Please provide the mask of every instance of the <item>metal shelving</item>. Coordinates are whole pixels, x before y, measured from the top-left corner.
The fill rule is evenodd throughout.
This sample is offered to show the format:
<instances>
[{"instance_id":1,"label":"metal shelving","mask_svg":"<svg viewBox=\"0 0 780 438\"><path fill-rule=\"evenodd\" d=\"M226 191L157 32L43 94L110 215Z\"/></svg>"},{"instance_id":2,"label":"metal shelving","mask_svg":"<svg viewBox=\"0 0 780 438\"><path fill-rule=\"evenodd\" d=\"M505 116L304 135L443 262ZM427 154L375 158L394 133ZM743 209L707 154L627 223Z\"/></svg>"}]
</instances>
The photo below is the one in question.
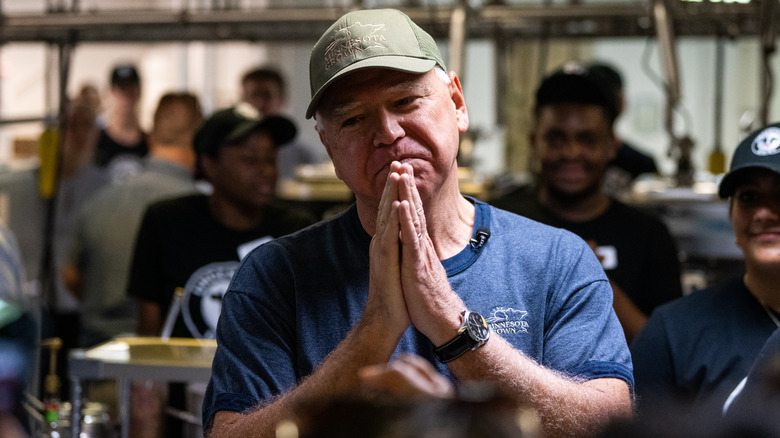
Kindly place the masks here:
<instances>
[{"instance_id":1,"label":"metal shelving","mask_svg":"<svg viewBox=\"0 0 780 438\"><path fill-rule=\"evenodd\" d=\"M33 41L70 42L237 40L272 41L314 40L339 16L350 8L344 7L250 7L226 9L174 9L63 11L27 14L4 15L0 16L0 43ZM654 29L650 3L641 1L589 3L574 1L567 3L499 4L492 3L467 7L468 37L531 37L536 36L567 37L632 36L653 35ZM747 3L695 2L668 1L667 5L674 23L676 34L680 36L712 36L727 33L731 35L759 35L761 30L760 16L766 18L766 5L758 1ZM451 15L466 3L426 7L412 5L400 8L436 37L448 36ZM773 6L769 8L771 18L775 16L777 0L769 0Z\"/></svg>"}]
</instances>

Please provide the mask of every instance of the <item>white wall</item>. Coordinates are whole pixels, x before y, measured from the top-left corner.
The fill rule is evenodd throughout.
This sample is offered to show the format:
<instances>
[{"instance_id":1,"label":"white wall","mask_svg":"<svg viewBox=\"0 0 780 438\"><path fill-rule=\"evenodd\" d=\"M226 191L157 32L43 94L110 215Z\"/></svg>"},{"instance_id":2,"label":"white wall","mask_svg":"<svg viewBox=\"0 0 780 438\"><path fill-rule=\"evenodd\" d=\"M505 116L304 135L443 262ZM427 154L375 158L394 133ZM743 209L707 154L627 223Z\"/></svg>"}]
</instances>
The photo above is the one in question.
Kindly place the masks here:
<instances>
[{"instance_id":1,"label":"white wall","mask_svg":"<svg viewBox=\"0 0 780 438\"><path fill-rule=\"evenodd\" d=\"M624 39L603 39L593 46L593 57L611 62L622 70L627 94L627 111L618 122L618 132L626 138L654 154L664 172L671 173L676 168L674 161L666 157L670 139L664 129L665 94L652 77L661 75L657 46L653 41L647 49L647 39L628 38ZM679 40L678 53L682 99L675 120L676 135L688 134L696 141L693 157L695 169L704 170L708 167L708 156L714 146L715 126L715 54L716 44L714 38L684 38ZM760 106L760 48L758 42L751 38L741 38L726 43L724 54L725 60L722 123L720 127L722 145L728 158L742 137L739 120L746 112L754 114L757 125ZM770 104L769 123L780 118L780 108L776 91ZM780 67L780 63L776 57L770 62L776 72ZM650 64L650 74L644 64Z\"/></svg>"}]
</instances>

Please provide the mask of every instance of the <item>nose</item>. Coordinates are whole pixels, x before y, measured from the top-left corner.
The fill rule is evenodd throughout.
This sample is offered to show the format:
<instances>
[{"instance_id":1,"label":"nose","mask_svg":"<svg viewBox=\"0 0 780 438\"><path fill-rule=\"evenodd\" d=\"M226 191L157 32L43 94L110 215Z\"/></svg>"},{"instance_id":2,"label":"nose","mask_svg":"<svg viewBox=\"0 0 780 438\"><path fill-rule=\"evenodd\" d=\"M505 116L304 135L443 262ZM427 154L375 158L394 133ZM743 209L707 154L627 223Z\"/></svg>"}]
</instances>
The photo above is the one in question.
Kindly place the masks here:
<instances>
[{"instance_id":1,"label":"nose","mask_svg":"<svg viewBox=\"0 0 780 438\"><path fill-rule=\"evenodd\" d=\"M401 125L403 116L384 109L377 110L374 137L374 146L377 148L393 144L398 139L405 135L405 131Z\"/></svg>"},{"instance_id":2,"label":"nose","mask_svg":"<svg viewBox=\"0 0 780 438\"><path fill-rule=\"evenodd\" d=\"M757 207L754 213L754 220L761 222L777 222L780 218L780 204L776 199L772 198L773 199L764 199Z\"/></svg>"},{"instance_id":3,"label":"nose","mask_svg":"<svg viewBox=\"0 0 780 438\"><path fill-rule=\"evenodd\" d=\"M571 139L567 139L563 141L559 150L560 152L560 156L565 159L575 159L579 157L583 149L581 144L577 140Z\"/></svg>"}]
</instances>

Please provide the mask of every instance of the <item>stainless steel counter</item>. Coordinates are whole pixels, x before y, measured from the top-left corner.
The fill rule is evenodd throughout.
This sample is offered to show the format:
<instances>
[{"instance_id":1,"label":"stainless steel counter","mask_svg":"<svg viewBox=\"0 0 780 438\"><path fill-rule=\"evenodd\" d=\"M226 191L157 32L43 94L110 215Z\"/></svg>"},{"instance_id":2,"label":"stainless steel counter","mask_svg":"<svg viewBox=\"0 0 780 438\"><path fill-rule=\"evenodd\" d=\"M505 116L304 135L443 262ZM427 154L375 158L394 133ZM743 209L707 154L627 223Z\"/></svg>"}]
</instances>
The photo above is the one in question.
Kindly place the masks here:
<instances>
[{"instance_id":1,"label":"stainless steel counter","mask_svg":"<svg viewBox=\"0 0 780 438\"><path fill-rule=\"evenodd\" d=\"M130 398L130 384L135 379L144 379L168 382L204 382L209 380L211 373L211 365L216 349L216 341L184 338L128 337L115 339L86 350L71 350L69 354L69 370L71 382L72 426L72 438L79 438L80 430L83 389L82 384L84 380L97 379L117 379L119 410L123 438L129 438Z\"/></svg>"}]
</instances>

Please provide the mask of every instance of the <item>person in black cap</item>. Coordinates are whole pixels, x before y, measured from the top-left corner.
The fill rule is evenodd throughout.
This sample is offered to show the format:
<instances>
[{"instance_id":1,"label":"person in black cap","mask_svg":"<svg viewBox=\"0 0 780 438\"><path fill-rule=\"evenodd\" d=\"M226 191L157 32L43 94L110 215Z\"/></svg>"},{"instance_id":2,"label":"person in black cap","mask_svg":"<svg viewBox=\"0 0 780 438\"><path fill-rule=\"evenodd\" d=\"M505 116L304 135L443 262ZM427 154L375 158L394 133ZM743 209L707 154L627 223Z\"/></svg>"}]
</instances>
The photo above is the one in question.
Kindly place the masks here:
<instances>
[{"instance_id":1,"label":"person in black cap","mask_svg":"<svg viewBox=\"0 0 780 438\"><path fill-rule=\"evenodd\" d=\"M706 416L721 416L728 397L750 370L766 341L780 326L780 185L780 122L758 129L741 142L734 153L729 171L719 183L719 196L729 200L729 214L736 238L736 244L744 255L744 274L720 284L701 290L659 307L650 318L631 346L640 412L673 401L685 403Z\"/></svg>"},{"instance_id":2,"label":"person in black cap","mask_svg":"<svg viewBox=\"0 0 780 438\"><path fill-rule=\"evenodd\" d=\"M94 161L98 165L107 169L112 180L116 181L138 172L142 165L141 158L148 154L147 134L141 128L137 112L141 94L141 82L137 69L131 64L119 64L113 68L110 79L111 108L105 125L101 131Z\"/></svg>"},{"instance_id":3,"label":"person in black cap","mask_svg":"<svg viewBox=\"0 0 780 438\"><path fill-rule=\"evenodd\" d=\"M618 113L612 90L581 65L570 63L545 78L537 89L532 131L530 135L531 154L535 161L536 182L530 186L520 188L492 201L493 206L514 212L546 224L571 231L587 241L599 257L610 281L614 295L613 306L629 342L641 328L655 307L682 295L680 276L681 270L674 241L666 226L657 218L619 201L604 191L603 186L607 169L615 156L618 140L614 133L613 124Z\"/></svg>"},{"instance_id":4,"label":"person in black cap","mask_svg":"<svg viewBox=\"0 0 780 438\"><path fill-rule=\"evenodd\" d=\"M153 336L163 335L179 337L213 338L221 306L221 297L241 259L255 247L272 239L296 231L314 222L309 216L274 205L277 176L277 147L288 142L296 134L296 127L289 119L279 116L262 118L250 105L239 105L213 113L196 132L193 145L197 155L197 171L211 186L211 194L190 195L162 201L150 205L143 217L136 241L128 282L128 295L138 300L138 335ZM183 408L184 393L182 387L172 387L169 397L172 405ZM178 436L178 421L168 421L166 436ZM163 326L170 312L175 318L175 325ZM180 287L185 294L179 299L175 293Z\"/></svg>"},{"instance_id":5,"label":"person in black cap","mask_svg":"<svg viewBox=\"0 0 780 438\"><path fill-rule=\"evenodd\" d=\"M222 282L222 292L240 259L255 246L265 241L297 230L312 223L310 218L295 211L280 208L274 204L277 172L277 147L294 137L297 130L291 121L281 116L257 118L258 114L250 105L239 105L217 112L204 122L195 135L194 146L197 156L197 173L211 184L211 193L187 196L153 204L145 213L136 243L128 288L128 294L139 299L138 334L157 336L161 334L165 316L172 302L176 288L181 287L196 295L191 299L219 300L213 282ZM185 321L184 315L190 310L198 310L194 303L192 309L184 308L172 333L176 336L213 337L217 314L193 316L195 320Z\"/></svg>"}]
</instances>

